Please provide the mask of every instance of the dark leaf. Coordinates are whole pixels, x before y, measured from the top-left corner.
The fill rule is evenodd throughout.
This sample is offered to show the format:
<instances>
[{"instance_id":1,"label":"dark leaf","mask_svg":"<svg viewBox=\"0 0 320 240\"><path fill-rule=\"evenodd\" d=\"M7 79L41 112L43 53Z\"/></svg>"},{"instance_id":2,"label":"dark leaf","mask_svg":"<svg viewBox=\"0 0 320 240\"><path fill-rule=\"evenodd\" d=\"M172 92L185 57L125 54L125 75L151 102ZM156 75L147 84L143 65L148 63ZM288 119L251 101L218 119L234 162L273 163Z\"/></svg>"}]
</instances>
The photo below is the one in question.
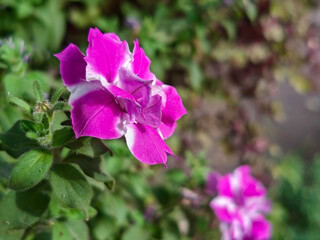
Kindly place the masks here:
<instances>
[{"instance_id":1,"label":"dark leaf","mask_svg":"<svg viewBox=\"0 0 320 240\"><path fill-rule=\"evenodd\" d=\"M75 137L74 132L72 127L68 126L67 126L53 132L52 142L52 146L55 147L62 146L67 143L70 142L75 139Z\"/></svg>"},{"instance_id":2,"label":"dark leaf","mask_svg":"<svg viewBox=\"0 0 320 240\"><path fill-rule=\"evenodd\" d=\"M0 225L2 230L21 229L28 227L34 224L43 214L46 210L49 202L49 197L42 192L46 184L41 184L36 187L24 192L18 192L12 191L10 192L0 200Z\"/></svg>"},{"instance_id":3,"label":"dark leaf","mask_svg":"<svg viewBox=\"0 0 320 240\"><path fill-rule=\"evenodd\" d=\"M0 139L2 143L1 145L1 149L4 150L10 155L15 158L32 149L39 149L40 147L37 141L30 139L26 136L26 132L31 131L35 131L35 128L34 123L26 120L18 120L11 129L4 133L0 133Z\"/></svg>"},{"instance_id":4,"label":"dark leaf","mask_svg":"<svg viewBox=\"0 0 320 240\"><path fill-rule=\"evenodd\" d=\"M103 171L102 168L101 164L103 164L101 157L99 157L91 158L84 155L74 154L72 154L66 158L65 161L78 164L84 172L87 175L95 179L96 181L103 182L109 190L113 190L115 185L115 181L113 177Z\"/></svg>"},{"instance_id":5,"label":"dark leaf","mask_svg":"<svg viewBox=\"0 0 320 240\"><path fill-rule=\"evenodd\" d=\"M100 139L89 137L82 137L80 138L79 138L73 142L67 145L67 147L76 152L93 158L101 155L107 152L112 153L110 149L106 146L104 144Z\"/></svg>"},{"instance_id":6,"label":"dark leaf","mask_svg":"<svg viewBox=\"0 0 320 240\"><path fill-rule=\"evenodd\" d=\"M50 182L54 193L57 198L64 204L70 207L80 209L88 209L92 196L92 192L91 187L88 182L84 175L75 167L70 164L58 164L53 167L50 174Z\"/></svg>"}]
</instances>

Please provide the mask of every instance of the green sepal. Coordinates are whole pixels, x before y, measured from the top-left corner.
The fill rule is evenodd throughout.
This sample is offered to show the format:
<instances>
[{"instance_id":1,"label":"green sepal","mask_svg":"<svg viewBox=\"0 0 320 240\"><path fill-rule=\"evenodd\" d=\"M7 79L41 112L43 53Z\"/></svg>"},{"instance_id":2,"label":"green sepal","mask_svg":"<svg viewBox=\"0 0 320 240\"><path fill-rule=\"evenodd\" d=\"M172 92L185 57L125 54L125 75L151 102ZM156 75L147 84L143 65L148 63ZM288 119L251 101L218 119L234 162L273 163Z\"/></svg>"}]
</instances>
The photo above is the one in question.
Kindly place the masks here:
<instances>
[{"instance_id":1,"label":"green sepal","mask_svg":"<svg viewBox=\"0 0 320 240\"><path fill-rule=\"evenodd\" d=\"M58 102L59 99L61 95L65 92L66 88L64 87L62 87L58 89L53 95L51 99L51 104L53 104L53 105L57 102Z\"/></svg>"},{"instance_id":2,"label":"green sepal","mask_svg":"<svg viewBox=\"0 0 320 240\"><path fill-rule=\"evenodd\" d=\"M66 102L57 102L56 105L55 103L51 109L51 111L58 111L56 110L65 111L69 111L71 110L71 106Z\"/></svg>"},{"instance_id":3,"label":"green sepal","mask_svg":"<svg viewBox=\"0 0 320 240\"><path fill-rule=\"evenodd\" d=\"M42 134L44 130L44 125L40 122L36 122L35 124L36 132L40 134Z\"/></svg>"},{"instance_id":4,"label":"green sepal","mask_svg":"<svg viewBox=\"0 0 320 240\"><path fill-rule=\"evenodd\" d=\"M34 112L33 115L34 120L37 122L41 122L43 117L45 113L41 112Z\"/></svg>"}]
</instances>

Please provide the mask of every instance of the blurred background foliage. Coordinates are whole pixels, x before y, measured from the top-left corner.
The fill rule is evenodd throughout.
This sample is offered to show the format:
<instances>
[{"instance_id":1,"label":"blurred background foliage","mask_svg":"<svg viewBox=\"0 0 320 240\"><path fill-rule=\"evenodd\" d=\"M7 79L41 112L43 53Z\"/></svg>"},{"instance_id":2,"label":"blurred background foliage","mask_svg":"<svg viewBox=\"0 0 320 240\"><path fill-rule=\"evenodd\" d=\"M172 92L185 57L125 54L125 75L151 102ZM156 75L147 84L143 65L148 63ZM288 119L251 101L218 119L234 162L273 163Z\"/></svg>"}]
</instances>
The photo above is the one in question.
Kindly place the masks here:
<instances>
[{"instance_id":1,"label":"blurred background foliage","mask_svg":"<svg viewBox=\"0 0 320 240\"><path fill-rule=\"evenodd\" d=\"M97 184L89 221L84 222L85 216L76 211L58 206L52 198L50 205L51 222L39 223L42 228L32 228L24 237L28 239L59 239L61 231L69 239L81 239L90 235L92 239L219 239L218 222L207 204L212 197L204 189L206 174L213 169L225 174L239 164L251 164L254 168L254 173L269 189L274 208L270 218L274 225L274 239L317 239L320 233L319 203L320 197L319 184L320 165L318 156L320 136L319 114L320 106L320 6L317 0L165 0L159 1L129 0L0 0L0 132L6 131L19 119L27 116L6 101L9 93L32 103L32 82L38 79L48 99L54 90L61 86L58 61L52 56L71 42L75 43L85 52L89 27L97 27L104 32L114 32L127 41L132 49L132 41L138 38L148 57L152 60L151 69L159 79L178 88L189 113L182 119L174 136L169 139L168 143L179 157L178 161L170 159L167 170L159 166L146 166L136 161L121 141L105 141L114 153L113 157L105 156L106 170L116 179L116 188L112 193ZM6 193L7 180L15 160L0 151L0 193ZM65 218L55 218L63 214ZM23 233L16 232L18 238Z\"/></svg>"}]
</instances>

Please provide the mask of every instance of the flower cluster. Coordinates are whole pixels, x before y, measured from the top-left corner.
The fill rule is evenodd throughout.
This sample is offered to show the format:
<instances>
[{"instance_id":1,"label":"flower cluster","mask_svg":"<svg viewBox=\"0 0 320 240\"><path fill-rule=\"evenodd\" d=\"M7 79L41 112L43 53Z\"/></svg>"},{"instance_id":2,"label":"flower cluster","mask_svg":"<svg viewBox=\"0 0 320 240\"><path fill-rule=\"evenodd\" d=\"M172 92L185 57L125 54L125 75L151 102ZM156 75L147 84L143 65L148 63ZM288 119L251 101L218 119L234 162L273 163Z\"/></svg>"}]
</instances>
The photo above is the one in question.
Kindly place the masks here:
<instances>
[{"instance_id":1,"label":"flower cluster","mask_svg":"<svg viewBox=\"0 0 320 240\"><path fill-rule=\"evenodd\" d=\"M261 183L250 175L250 166L242 166L237 168L234 172L218 178L217 184L218 196L211 201L210 206L214 211L219 221L223 240L263 240L270 239L271 235L271 226L262 213L268 213L270 210L270 203L266 197L267 192Z\"/></svg>"},{"instance_id":2,"label":"flower cluster","mask_svg":"<svg viewBox=\"0 0 320 240\"><path fill-rule=\"evenodd\" d=\"M60 61L60 71L64 84L71 93L69 103L72 107L71 116L73 127L76 137L89 136L104 139L114 139L125 136L128 147L134 156L139 160L148 164L165 164L167 160L167 155L174 155L164 140L172 135L176 127L176 121L187 113L175 88L164 84L156 78L149 68L151 61L145 54L144 50L139 47L138 39L134 43L134 48L131 54L127 41L121 41L115 33L102 33L97 29L90 29L88 38L89 44L85 56L76 45L71 44L60 53L55 55Z\"/></svg>"}]
</instances>

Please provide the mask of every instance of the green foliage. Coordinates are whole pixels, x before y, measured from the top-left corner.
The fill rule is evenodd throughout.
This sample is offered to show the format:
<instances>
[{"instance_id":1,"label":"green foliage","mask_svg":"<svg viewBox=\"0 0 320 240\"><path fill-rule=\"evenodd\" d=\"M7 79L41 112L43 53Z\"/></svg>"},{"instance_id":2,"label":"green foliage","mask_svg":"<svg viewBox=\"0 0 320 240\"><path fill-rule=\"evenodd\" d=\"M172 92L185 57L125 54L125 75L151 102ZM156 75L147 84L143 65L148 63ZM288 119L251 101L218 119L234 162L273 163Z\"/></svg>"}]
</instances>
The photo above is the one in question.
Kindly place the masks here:
<instances>
[{"instance_id":1,"label":"green foliage","mask_svg":"<svg viewBox=\"0 0 320 240\"><path fill-rule=\"evenodd\" d=\"M52 155L48 152L43 151L39 150L31 150L22 156L17 164L12 171L9 181L9 187L16 191L24 191L33 187L41 181L46 175L52 164Z\"/></svg>"},{"instance_id":2,"label":"green foliage","mask_svg":"<svg viewBox=\"0 0 320 240\"><path fill-rule=\"evenodd\" d=\"M19 192L11 191L4 197L0 201L0 224L1 228L0 231L0 235L2 238L2 234L5 234L7 230L24 229L36 223L45 212L47 208L49 202L49 198L43 191L46 184L41 184L25 192Z\"/></svg>"},{"instance_id":3,"label":"green foliage","mask_svg":"<svg viewBox=\"0 0 320 240\"><path fill-rule=\"evenodd\" d=\"M0 149L4 150L9 154L14 157L18 157L22 154L32 149L40 147L39 146L39 144L35 141L31 139L29 139L26 135L27 132L31 132L35 130L35 126L34 123L26 120L19 120L19 121L15 123L13 127L8 131L0 134L1 145Z\"/></svg>"},{"instance_id":4,"label":"green foliage","mask_svg":"<svg viewBox=\"0 0 320 240\"><path fill-rule=\"evenodd\" d=\"M95 138L87 137L81 137L71 143L67 145L68 148L82 154L92 158L98 156L99 156L107 152L111 152L111 150L107 147L105 146L101 140Z\"/></svg>"},{"instance_id":5,"label":"green foliage","mask_svg":"<svg viewBox=\"0 0 320 240\"><path fill-rule=\"evenodd\" d=\"M56 222L53 227L53 234L52 239L55 240L69 240L71 239L76 240L89 239L89 231L87 226L84 221L78 220L67 220L69 221L60 222Z\"/></svg>"},{"instance_id":6,"label":"green foliage","mask_svg":"<svg viewBox=\"0 0 320 240\"><path fill-rule=\"evenodd\" d=\"M92 196L92 191L90 186L87 180L83 174L79 170L73 166L69 164L59 164L54 166L50 173L50 183L52 187L53 192L57 198L64 204L72 208L82 209L86 211L89 206Z\"/></svg>"},{"instance_id":7,"label":"green foliage","mask_svg":"<svg viewBox=\"0 0 320 240\"><path fill-rule=\"evenodd\" d=\"M277 184L270 190L274 200L274 209L271 216L271 219L274 225L274 239L316 239L319 234L320 224L318 212L320 211L319 207L320 193L319 187L320 159L318 154L310 163L306 163L299 155L288 155L273 171L279 176Z\"/></svg>"},{"instance_id":8,"label":"green foliage","mask_svg":"<svg viewBox=\"0 0 320 240\"><path fill-rule=\"evenodd\" d=\"M74 129L70 126L65 126L67 127L62 127L62 128L57 130L53 132L52 141L52 146L55 147L62 146L66 144L71 141L74 141L75 137L73 130Z\"/></svg>"},{"instance_id":9,"label":"green foliage","mask_svg":"<svg viewBox=\"0 0 320 240\"><path fill-rule=\"evenodd\" d=\"M204 192L205 177L210 170L211 164L203 152L195 156L192 151L197 142L188 138L197 138L199 126L212 124L201 111L202 101L206 103L210 95L220 99L223 106L217 117L222 123L217 135L223 139L227 149L239 150L242 159L243 153L256 138L255 124L243 119L247 112L240 104L248 100L260 110L270 113L276 112L269 99L276 80L289 79L291 85L301 92L307 91L318 85L310 79L316 79L318 66L314 66L314 53L317 49L312 41L315 26L307 21L314 1L240 0L201 0L150 1L56 0L1 0L0 5L0 239L185 239L220 239L216 220L207 203L213 198ZM177 86L191 112L197 110L184 127L185 132L195 130L190 135L180 134L172 140L181 158L178 163L179 168L150 167L134 161L124 142L118 141L104 141L88 137L76 139L72 127L68 102L68 94L58 77L58 61L52 56L72 41L85 53L88 28L96 26L103 32L114 32L130 43L137 38L152 62L151 69L160 80ZM277 182L272 186L274 239L317 239L319 226L319 177L320 165L317 157L310 166L297 156L290 156L272 170ZM299 46L306 46L302 53ZM239 132L233 127L240 125Z\"/></svg>"}]
</instances>

